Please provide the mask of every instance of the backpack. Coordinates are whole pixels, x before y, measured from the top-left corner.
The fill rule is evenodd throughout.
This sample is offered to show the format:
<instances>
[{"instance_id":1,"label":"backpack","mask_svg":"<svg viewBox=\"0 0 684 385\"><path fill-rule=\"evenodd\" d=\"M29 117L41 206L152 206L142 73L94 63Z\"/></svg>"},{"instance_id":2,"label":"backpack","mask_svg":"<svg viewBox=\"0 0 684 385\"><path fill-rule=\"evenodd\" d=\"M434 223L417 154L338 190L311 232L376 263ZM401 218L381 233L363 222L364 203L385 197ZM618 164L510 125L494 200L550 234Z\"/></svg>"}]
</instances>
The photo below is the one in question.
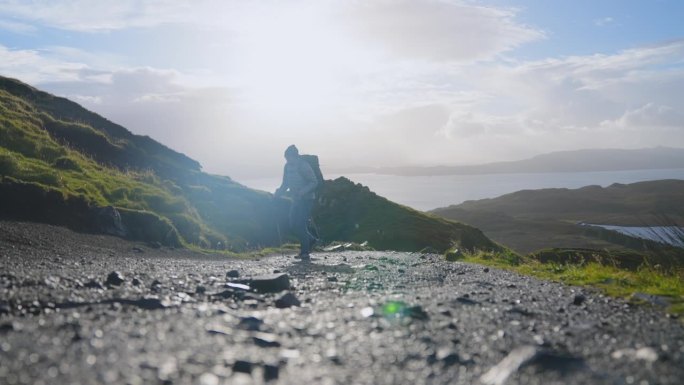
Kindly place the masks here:
<instances>
[{"instance_id":1,"label":"backpack","mask_svg":"<svg viewBox=\"0 0 684 385\"><path fill-rule=\"evenodd\" d=\"M322 187L324 183L324 179L320 168L318 156L314 155L310 155L302 154L299 158L303 160L309 164L313 171L317 181L316 187L314 191L318 194Z\"/></svg>"}]
</instances>

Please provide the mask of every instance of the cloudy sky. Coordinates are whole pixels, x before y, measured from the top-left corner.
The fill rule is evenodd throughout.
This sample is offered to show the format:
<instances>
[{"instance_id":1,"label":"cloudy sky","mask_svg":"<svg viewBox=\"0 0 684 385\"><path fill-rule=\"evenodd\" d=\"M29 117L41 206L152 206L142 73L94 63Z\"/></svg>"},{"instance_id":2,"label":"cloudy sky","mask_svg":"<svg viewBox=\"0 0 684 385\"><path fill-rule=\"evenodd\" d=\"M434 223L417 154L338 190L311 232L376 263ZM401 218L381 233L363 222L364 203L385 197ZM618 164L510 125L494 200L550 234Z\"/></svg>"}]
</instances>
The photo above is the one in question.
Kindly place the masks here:
<instances>
[{"instance_id":1,"label":"cloudy sky","mask_svg":"<svg viewBox=\"0 0 684 385\"><path fill-rule=\"evenodd\" d=\"M139 134L147 135L200 161L206 171L242 179L280 174L285 146L295 142L303 152L319 154L325 171L356 165L416 165L465 164L519 159L551 151L584 148L637 148L661 145L684 147L684 2L677 0L280 0L229 1L225 0L86 0L0 1L0 75L17 78L42 89L70 98Z\"/></svg>"}]
</instances>

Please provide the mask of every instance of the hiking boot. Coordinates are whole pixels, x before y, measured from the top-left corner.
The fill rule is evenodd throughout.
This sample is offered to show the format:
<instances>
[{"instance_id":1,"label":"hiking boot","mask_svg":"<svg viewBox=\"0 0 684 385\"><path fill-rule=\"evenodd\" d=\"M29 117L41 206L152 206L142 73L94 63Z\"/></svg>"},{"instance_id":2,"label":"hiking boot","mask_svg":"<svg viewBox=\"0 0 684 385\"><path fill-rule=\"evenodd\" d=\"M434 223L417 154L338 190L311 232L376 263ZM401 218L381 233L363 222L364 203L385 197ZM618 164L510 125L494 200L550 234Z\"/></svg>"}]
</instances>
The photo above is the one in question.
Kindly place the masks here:
<instances>
[{"instance_id":1,"label":"hiking boot","mask_svg":"<svg viewBox=\"0 0 684 385\"><path fill-rule=\"evenodd\" d=\"M311 259L310 254L306 253L301 253L303 254L299 254L296 258L302 260L304 262L309 262Z\"/></svg>"}]
</instances>

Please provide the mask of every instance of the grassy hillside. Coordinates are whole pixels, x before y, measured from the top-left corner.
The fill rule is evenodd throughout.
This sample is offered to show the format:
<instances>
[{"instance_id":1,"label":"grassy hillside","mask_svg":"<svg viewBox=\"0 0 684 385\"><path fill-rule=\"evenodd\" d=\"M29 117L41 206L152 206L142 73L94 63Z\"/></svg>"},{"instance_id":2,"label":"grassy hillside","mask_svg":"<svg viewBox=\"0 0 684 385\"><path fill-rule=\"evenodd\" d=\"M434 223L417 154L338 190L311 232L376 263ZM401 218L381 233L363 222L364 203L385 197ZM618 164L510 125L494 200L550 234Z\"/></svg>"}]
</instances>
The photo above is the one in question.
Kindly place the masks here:
<instances>
[{"instance_id":1,"label":"grassy hillside","mask_svg":"<svg viewBox=\"0 0 684 385\"><path fill-rule=\"evenodd\" d=\"M463 224L428 215L390 201L371 192L368 188L344 178L338 178L325 184L319 204L314 211L315 220L323 229L324 234L334 234L341 239L359 242L368 241L370 245L378 249L417 250L429 247L441 252L446 250L455 244L464 249L471 250L478 249L497 250L501 248L487 238L480 230Z\"/></svg>"},{"instance_id":2,"label":"grassy hillside","mask_svg":"<svg viewBox=\"0 0 684 385\"><path fill-rule=\"evenodd\" d=\"M194 245L205 248L224 248L238 251L270 246L289 239L283 225L279 234L277 223L284 224L287 208L274 201L271 194L247 188L226 177L203 173L198 162L168 148L150 138L136 135L66 99L53 96L15 80L0 77L0 216L66 225L83 231L110 232L116 216L107 216L105 207L114 206L119 213L127 237L171 245ZM418 250L428 246L441 251L455 244L470 249L493 249L498 247L474 228L427 215L390 202L349 181L327 181L319 206L315 210L321 232L326 241L368 241L370 246L380 249Z\"/></svg>"},{"instance_id":3,"label":"grassy hillside","mask_svg":"<svg viewBox=\"0 0 684 385\"><path fill-rule=\"evenodd\" d=\"M546 248L579 248L648 251L661 252L672 248L648 241L640 241L605 230L593 227L577 226L578 222L613 225L634 226L653 226L684 225L684 180L662 180L636 183L627 185L615 184L608 187L590 186L578 189L557 189L525 190L492 199L465 202L459 205L433 210L434 214L473 225L481 229L494 240L522 253L527 253Z\"/></svg>"}]
</instances>

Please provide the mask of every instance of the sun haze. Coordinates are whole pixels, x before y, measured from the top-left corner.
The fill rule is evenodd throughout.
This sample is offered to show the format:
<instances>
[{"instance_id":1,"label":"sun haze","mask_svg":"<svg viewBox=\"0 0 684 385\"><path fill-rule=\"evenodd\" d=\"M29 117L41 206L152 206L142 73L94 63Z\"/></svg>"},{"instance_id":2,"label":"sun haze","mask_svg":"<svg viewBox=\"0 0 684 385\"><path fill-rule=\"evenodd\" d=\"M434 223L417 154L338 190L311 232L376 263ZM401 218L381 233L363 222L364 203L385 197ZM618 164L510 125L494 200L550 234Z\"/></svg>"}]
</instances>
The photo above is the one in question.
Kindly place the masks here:
<instances>
[{"instance_id":1,"label":"sun haze","mask_svg":"<svg viewBox=\"0 0 684 385\"><path fill-rule=\"evenodd\" d=\"M295 141L305 151L319 154L327 170L358 166L450 165L517 159L549 151L604 147L684 146L684 28L677 18L684 10L680 2L582 1L561 4L523 0L459 1L455 0L389 1L192 1L109 2L73 1L0 1L0 73L74 100L139 134L148 135L198 160L207 171L243 179L278 174L284 148Z\"/></svg>"}]
</instances>

